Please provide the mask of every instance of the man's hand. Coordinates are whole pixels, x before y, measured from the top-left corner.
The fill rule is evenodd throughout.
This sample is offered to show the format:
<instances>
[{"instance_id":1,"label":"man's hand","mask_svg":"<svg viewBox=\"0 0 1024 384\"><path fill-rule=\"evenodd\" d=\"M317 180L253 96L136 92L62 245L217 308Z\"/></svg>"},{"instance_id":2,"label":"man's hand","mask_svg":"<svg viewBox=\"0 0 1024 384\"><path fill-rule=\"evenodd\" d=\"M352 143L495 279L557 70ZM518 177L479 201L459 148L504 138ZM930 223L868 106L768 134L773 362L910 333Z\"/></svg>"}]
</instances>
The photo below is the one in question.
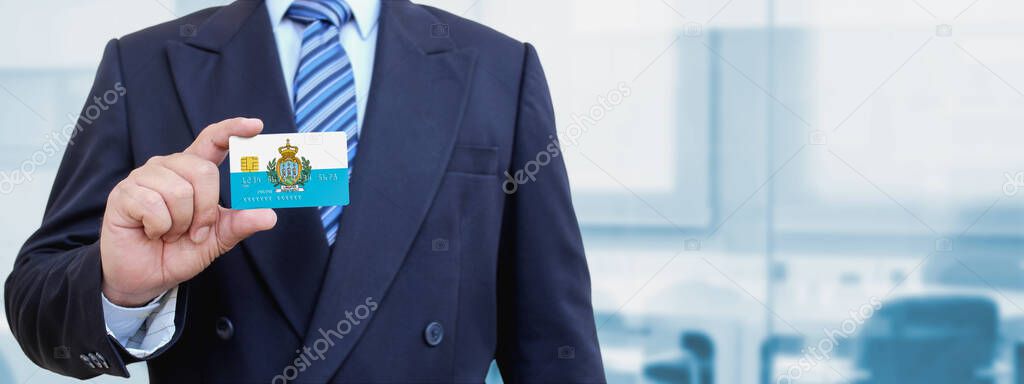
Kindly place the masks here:
<instances>
[{"instance_id":1,"label":"man's hand","mask_svg":"<svg viewBox=\"0 0 1024 384\"><path fill-rule=\"evenodd\" d=\"M259 231L271 229L276 223L276 214L270 209L239 211L219 207L219 177L218 166L226 157L229 136L251 137L261 132L264 124L258 119L235 118L216 123L206 128L184 152L151 158L118 184L109 194L100 235L100 247L103 275L103 294L114 303L123 306L141 306L162 293L195 276L207 267L219 256L234 247L238 242Z\"/></svg>"}]
</instances>

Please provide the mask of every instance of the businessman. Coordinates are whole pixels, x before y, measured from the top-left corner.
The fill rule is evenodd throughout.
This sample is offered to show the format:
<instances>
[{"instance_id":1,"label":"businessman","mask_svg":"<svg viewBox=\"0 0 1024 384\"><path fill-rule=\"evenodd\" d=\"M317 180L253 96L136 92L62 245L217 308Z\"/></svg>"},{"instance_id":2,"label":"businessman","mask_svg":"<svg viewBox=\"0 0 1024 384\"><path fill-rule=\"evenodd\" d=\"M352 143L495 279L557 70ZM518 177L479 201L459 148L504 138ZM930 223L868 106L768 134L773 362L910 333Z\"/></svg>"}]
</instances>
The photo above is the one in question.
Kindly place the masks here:
<instances>
[{"instance_id":1,"label":"businessman","mask_svg":"<svg viewBox=\"0 0 1024 384\"><path fill-rule=\"evenodd\" d=\"M112 90L122 96L97 108L88 104L63 157L40 228L27 240L5 285L8 324L29 359L56 373L85 379L103 374L127 377L126 364L146 360L151 381L159 383L240 382L482 382L493 359L507 382L604 382L604 377L591 304L589 275L558 143L547 84L534 48L447 12L401 0L249 0L202 11L108 42L88 101L103 99ZM230 136L313 131L345 131L349 136L350 205L339 207L233 211L225 160ZM543 155L551 161L530 169L530 178L507 178Z\"/></svg>"}]
</instances>

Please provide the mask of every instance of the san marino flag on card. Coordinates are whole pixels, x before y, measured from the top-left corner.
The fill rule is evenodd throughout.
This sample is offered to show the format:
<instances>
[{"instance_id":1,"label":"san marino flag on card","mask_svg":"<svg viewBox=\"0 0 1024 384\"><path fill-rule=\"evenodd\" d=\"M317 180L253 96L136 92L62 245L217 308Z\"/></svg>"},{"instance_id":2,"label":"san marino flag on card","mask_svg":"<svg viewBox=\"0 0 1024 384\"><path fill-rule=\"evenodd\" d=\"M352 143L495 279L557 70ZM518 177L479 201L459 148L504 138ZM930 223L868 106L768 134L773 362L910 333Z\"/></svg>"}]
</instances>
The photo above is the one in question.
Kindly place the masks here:
<instances>
[{"instance_id":1,"label":"san marino flag on card","mask_svg":"<svg viewBox=\"0 0 1024 384\"><path fill-rule=\"evenodd\" d=\"M312 207L339 205L347 205L349 201L347 151L347 140L345 132L317 132L311 133L266 134L249 138L233 137L229 138L230 184L231 205L233 209Z\"/></svg>"}]
</instances>

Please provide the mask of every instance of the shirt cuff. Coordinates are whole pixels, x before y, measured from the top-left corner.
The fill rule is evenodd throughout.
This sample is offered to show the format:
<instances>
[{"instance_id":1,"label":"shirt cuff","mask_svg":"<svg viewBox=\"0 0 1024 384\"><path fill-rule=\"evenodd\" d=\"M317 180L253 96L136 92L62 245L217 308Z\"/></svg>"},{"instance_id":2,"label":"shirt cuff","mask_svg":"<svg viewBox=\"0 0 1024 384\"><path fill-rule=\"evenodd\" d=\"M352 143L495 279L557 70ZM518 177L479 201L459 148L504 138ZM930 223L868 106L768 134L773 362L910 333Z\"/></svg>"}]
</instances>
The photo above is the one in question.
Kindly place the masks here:
<instances>
[{"instance_id":1,"label":"shirt cuff","mask_svg":"<svg viewBox=\"0 0 1024 384\"><path fill-rule=\"evenodd\" d=\"M104 317L107 333L115 338L129 353L138 358L143 358L147 357L169 342L175 331L174 318L178 288L176 287L154 299L144 306L132 308L119 306L109 301L105 295L101 295Z\"/></svg>"}]
</instances>

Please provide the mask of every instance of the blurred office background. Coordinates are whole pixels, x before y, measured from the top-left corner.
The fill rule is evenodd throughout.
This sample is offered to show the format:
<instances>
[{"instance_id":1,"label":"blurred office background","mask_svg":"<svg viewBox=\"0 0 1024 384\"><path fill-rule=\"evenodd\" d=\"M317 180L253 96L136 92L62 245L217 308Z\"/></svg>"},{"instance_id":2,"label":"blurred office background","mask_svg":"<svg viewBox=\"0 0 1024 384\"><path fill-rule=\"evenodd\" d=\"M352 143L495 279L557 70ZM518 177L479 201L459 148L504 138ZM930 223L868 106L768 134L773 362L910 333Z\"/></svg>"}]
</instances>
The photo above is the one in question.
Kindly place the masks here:
<instances>
[{"instance_id":1,"label":"blurred office background","mask_svg":"<svg viewBox=\"0 0 1024 384\"><path fill-rule=\"evenodd\" d=\"M1024 3L1002 0L434 0L425 2L478 21L538 47L550 84L591 270L596 317L608 380L618 383L1024 383L1024 190L1024 77ZM224 1L196 0L63 0L30 2L0 0L0 171L7 175L33 159L53 133L76 119L106 40ZM14 185L0 197L0 276L7 276L18 248L39 221L60 157L37 157L31 179ZM70 382L34 366L22 354L3 321L0 339L0 383ZM136 364L131 382L146 382L145 366ZM558 354L572 359L571 345Z\"/></svg>"}]
</instances>

